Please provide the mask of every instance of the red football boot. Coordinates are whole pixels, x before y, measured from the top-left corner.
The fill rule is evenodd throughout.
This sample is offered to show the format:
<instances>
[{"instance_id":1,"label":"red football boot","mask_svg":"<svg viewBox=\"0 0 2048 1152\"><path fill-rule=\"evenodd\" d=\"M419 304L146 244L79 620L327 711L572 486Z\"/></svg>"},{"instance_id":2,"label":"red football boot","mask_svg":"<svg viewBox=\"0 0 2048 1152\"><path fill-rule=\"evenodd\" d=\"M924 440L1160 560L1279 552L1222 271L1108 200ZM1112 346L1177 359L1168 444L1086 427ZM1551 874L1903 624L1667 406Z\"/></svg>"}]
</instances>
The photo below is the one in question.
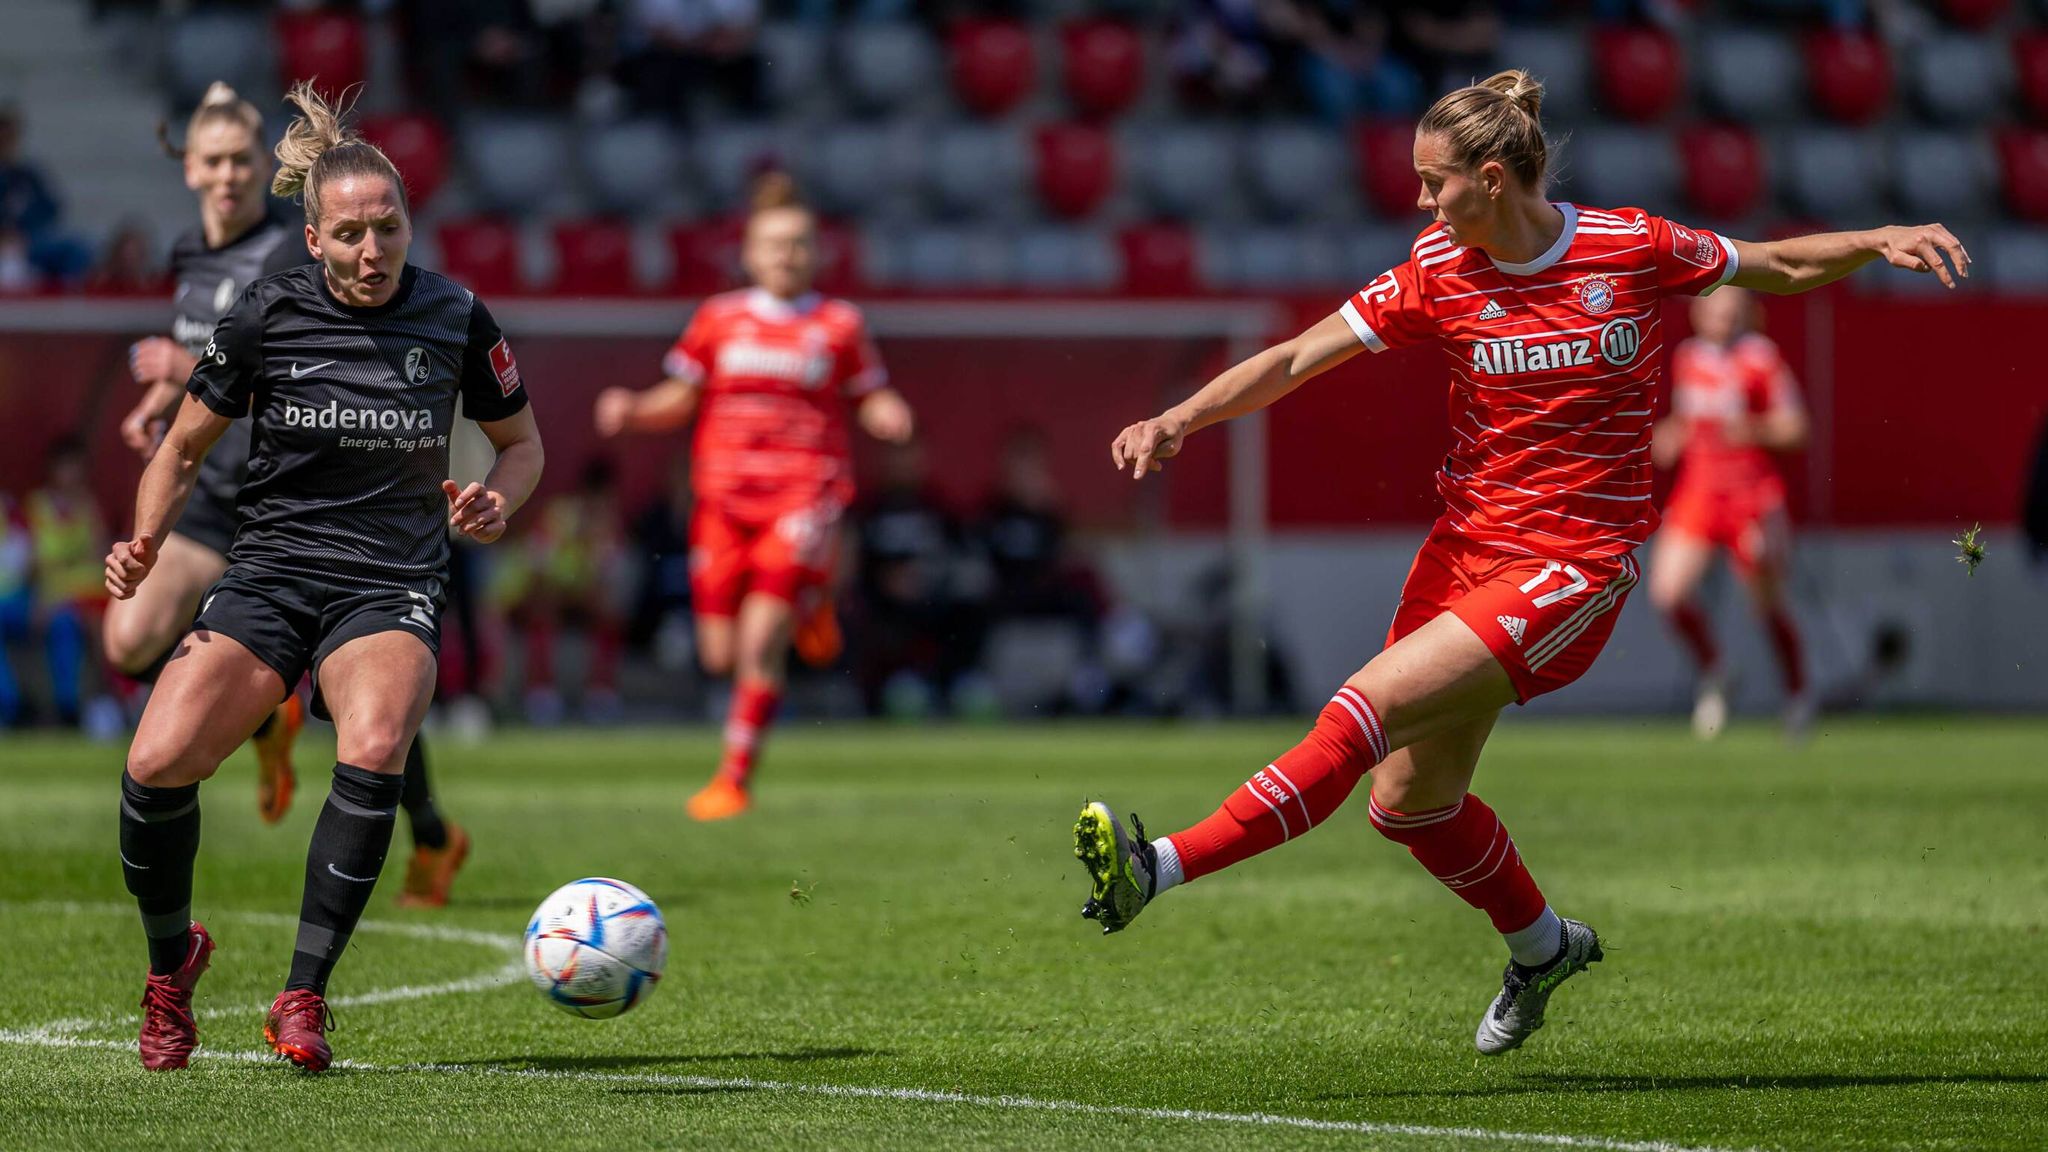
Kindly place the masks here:
<instances>
[{"instance_id":1,"label":"red football boot","mask_svg":"<svg viewBox=\"0 0 2048 1152\"><path fill-rule=\"evenodd\" d=\"M188 928L189 948L187 958L177 971L169 975L149 974L141 1004L144 1011L139 1037L139 1050L144 1068L151 1070L172 1070L185 1068L198 1042L197 1026L191 1005L192 996L198 980L208 967L215 945L203 926L195 922Z\"/></svg>"},{"instance_id":2,"label":"red football boot","mask_svg":"<svg viewBox=\"0 0 2048 1152\"><path fill-rule=\"evenodd\" d=\"M322 1072L331 1064L332 1056L324 1034L332 1025L331 1015L321 994L301 989L282 992L271 1006L264 1025L264 1038L273 1050L307 1072Z\"/></svg>"}]
</instances>

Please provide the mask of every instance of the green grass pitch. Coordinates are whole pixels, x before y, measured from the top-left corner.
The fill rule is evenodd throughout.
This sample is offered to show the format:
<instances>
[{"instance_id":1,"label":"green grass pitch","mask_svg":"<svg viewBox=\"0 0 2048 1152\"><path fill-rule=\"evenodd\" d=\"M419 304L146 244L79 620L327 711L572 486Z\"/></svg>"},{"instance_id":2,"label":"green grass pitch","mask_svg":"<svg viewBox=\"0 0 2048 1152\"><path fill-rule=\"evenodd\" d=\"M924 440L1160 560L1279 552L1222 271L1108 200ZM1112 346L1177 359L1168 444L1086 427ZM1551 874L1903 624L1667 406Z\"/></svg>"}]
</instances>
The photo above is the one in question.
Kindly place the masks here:
<instances>
[{"instance_id":1,"label":"green grass pitch","mask_svg":"<svg viewBox=\"0 0 2048 1152\"><path fill-rule=\"evenodd\" d=\"M0 755L0 1147L45 1149L1078 1147L1474 1149L2035 1149L2048 1147L2048 722L1957 718L1835 722L1802 750L1757 727L1699 747L1668 721L1549 723L1508 718L1478 777L1557 907L1600 928L1608 959L1558 993L1546 1028L1522 1052L1482 1060L1470 1038L1505 956L1486 923L1370 830L1361 801L1307 839L1167 896L1128 932L1105 939L1077 915L1086 886L1067 829L1085 794L1138 810L1157 832L1192 820L1298 736L1297 727L791 728L774 736L755 813L724 826L691 826L680 807L716 752L709 731L508 734L481 748L436 747L442 801L477 839L452 908L404 914L390 904L404 856L403 829L365 926L335 979L342 1068L313 1079L258 1057L261 1011L283 980L309 828L325 789L322 741L304 743L300 803L282 828L258 824L246 752L207 786L196 910L221 943L199 996L205 1057L181 1074L145 1074L131 1051L144 953L115 859L116 748L14 737ZM570 878L610 874L643 886L664 908L674 942L667 977L640 1010L611 1022L582 1022L550 1008L515 972L516 936L538 898Z\"/></svg>"}]
</instances>

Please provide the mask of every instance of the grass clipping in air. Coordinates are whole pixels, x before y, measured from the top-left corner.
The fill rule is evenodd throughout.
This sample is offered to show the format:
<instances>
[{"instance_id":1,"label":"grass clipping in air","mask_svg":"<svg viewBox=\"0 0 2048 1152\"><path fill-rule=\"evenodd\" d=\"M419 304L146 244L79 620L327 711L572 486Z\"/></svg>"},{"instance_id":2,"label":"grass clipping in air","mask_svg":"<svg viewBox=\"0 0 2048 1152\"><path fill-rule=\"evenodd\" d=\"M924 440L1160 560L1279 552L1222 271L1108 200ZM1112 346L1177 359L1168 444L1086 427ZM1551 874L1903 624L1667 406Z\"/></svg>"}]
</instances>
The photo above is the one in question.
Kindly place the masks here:
<instances>
[{"instance_id":1,"label":"grass clipping in air","mask_svg":"<svg viewBox=\"0 0 2048 1152\"><path fill-rule=\"evenodd\" d=\"M1978 566L1985 559L1985 547L1978 537L1983 527L1979 522L1951 542L1959 548L1957 562L1965 566L1972 578Z\"/></svg>"}]
</instances>

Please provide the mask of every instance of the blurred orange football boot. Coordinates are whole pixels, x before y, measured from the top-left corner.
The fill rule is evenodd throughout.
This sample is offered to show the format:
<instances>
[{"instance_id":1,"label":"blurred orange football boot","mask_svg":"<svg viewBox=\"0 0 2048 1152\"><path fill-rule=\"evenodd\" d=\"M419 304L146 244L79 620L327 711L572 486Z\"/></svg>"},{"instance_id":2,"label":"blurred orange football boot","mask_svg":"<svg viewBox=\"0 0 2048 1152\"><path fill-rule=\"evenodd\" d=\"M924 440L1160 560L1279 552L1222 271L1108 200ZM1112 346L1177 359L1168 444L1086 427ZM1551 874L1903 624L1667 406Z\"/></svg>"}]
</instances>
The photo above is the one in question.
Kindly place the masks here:
<instances>
[{"instance_id":1,"label":"blurred orange football boot","mask_svg":"<svg viewBox=\"0 0 2048 1152\"><path fill-rule=\"evenodd\" d=\"M448 821L446 825L446 842L439 850L417 845L408 863L404 884L396 902L402 907L438 908L446 905L455 876L465 861L470 849L470 836L458 825Z\"/></svg>"},{"instance_id":2,"label":"blurred orange football boot","mask_svg":"<svg viewBox=\"0 0 2048 1152\"><path fill-rule=\"evenodd\" d=\"M303 706L295 691L274 711L270 724L250 740L258 759L258 799L259 813L264 822L274 824L282 820L290 808L295 790L295 775L291 759L292 747L304 724Z\"/></svg>"},{"instance_id":3,"label":"blurred orange football boot","mask_svg":"<svg viewBox=\"0 0 2048 1152\"><path fill-rule=\"evenodd\" d=\"M718 821L742 815L752 805L747 788L720 774L688 800L687 811L692 819L702 822Z\"/></svg>"},{"instance_id":4,"label":"blurred orange football boot","mask_svg":"<svg viewBox=\"0 0 2048 1152\"><path fill-rule=\"evenodd\" d=\"M794 650L805 664L813 668L828 669L836 663L844 651L844 641L833 601L828 597L821 597L817 606L797 622L792 638Z\"/></svg>"}]
</instances>

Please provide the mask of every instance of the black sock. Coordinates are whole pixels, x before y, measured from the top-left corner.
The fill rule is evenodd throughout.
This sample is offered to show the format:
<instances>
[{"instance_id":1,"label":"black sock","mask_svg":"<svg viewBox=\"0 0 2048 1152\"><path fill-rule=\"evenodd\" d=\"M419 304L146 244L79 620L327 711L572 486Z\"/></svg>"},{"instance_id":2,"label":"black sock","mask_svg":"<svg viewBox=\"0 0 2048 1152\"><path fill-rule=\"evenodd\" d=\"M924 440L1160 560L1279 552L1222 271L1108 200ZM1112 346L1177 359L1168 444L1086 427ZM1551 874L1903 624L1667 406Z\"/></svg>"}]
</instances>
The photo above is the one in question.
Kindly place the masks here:
<instances>
[{"instance_id":1,"label":"black sock","mask_svg":"<svg viewBox=\"0 0 2048 1152\"><path fill-rule=\"evenodd\" d=\"M319 815L309 848L299 927L286 990L306 989L324 995L326 983L371 896L391 840L402 782L398 775L376 773L353 765L336 763L329 797Z\"/></svg>"},{"instance_id":2,"label":"black sock","mask_svg":"<svg viewBox=\"0 0 2048 1152\"><path fill-rule=\"evenodd\" d=\"M416 736L409 750L403 776L403 790L400 802L408 818L413 842L416 847L438 850L446 846L447 832L445 824L432 799L422 737Z\"/></svg>"},{"instance_id":3,"label":"black sock","mask_svg":"<svg viewBox=\"0 0 2048 1152\"><path fill-rule=\"evenodd\" d=\"M121 792L119 849L127 888L137 900L149 946L151 972L162 975L174 973L187 957L193 870L201 832L197 783L179 787L151 787L140 784L123 771Z\"/></svg>"}]
</instances>

